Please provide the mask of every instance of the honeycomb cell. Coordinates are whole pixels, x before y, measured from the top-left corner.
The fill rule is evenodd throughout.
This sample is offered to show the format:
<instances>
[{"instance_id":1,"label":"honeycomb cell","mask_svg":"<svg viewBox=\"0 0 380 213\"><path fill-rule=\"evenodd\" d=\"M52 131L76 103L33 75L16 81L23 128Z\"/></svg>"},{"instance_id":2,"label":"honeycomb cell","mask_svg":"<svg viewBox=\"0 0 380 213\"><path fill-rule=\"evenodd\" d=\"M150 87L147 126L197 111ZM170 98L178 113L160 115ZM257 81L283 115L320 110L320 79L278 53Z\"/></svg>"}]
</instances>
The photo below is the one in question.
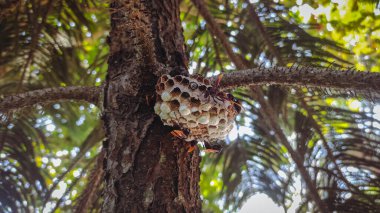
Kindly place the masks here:
<instances>
[{"instance_id":1,"label":"honeycomb cell","mask_svg":"<svg viewBox=\"0 0 380 213\"><path fill-rule=\"evenodd\" d=\"M164 90L165 88L165 84L164 83L160 83L159 86L159 90Z\"/></svg>"},{"instance_id":2,"label":"honeycomb cell","mask_svg":"<svg viewBox=\"0 0 380 213\"><path fill-rule=\"evenodd\" d=\"M169 79L168 75L163 75L161 78L161 82L165 82Z\"/></svg>"},{"instance_id":3,"label":"honeycomb cell","mask_svg":"<svg viewBox=\"0 0 380 213\"><path fill-rule=\"evenodd\" d=\"M161 111L159 115L161 119L168 119L169 117L170 116L166 113L162 112Z\"/></svg>"},{"instance_id":4,"label":"honeycomb cell","mask_svg":"<svg viewBox=\"0 0 380 213\"><path fill-rule=\"evenodd\" d=\"M169 113L171 110L169 104L167 102L163 102L160 107L161 112L165 113Z\"/></svg>"},{"instance_id":5,"label":"honeycomb cell","mask_svg":"<svg viewBox=\"0 0 380 213\"><path fill-rule=\"evenodd\" d=\"M181 89L178 87L176 87L170 92L171 96L176 97L180 95L181 93Z\"/></svg>"},{"instance_id":6,"label":"honeycomb cell","mask_svg":"<svg viewBox=\"0 0 380 213\"><path fill-rule=\"evenodd\" d=\"M195 115L193 116L198 117L202 114L198 111L194 111L193 113L192 111L192 115Z\"/></svg>"},{"instance_id":7,"label":"honeycomb cell","mask_svg":"<svg viewBox=\"0 0 380 213\"><path fill-rule=\"evenodd\" d=\"M154 107L154 110L156 114L159 114L161 112L160 107L161 104L160 103L156 103Z\"/></svg>"},{"instance_id":8,"label":"honeycomb cell","mask_svg":"<svg viewBox=\"0 0 380 213\"><path fill-rule=\"evenodd\" d=\"M207 88L206 85L202 85L198 87L201 92L205 92Z\"/></svg>"},{"instance_id":9,"label":"honeycomb cell","mask_svg":"<svg viewBox=\"0 0 380 213\"><path fill-rule=\"evenodd\" d=\"M169 113L169 117L173 119L176 119L177 117L176 113L174 112L176 111L172 111Z\"/></svg>"},{"instance_id":10,"label":"honeycomb cell","mask_svg":"<svg viewBox=\"0 0 380 213\"><path fill-rule=\"evenodd\" d=\"M170 102L170 109L174 111L178 111L178 110L180 106L180 104L178 100L173 100L171 101Z\"/></svg>"},{"instance_id":11,"label":"honeycomb cell","mask_svg":"<svg viewBox=\"0 0 380 213\"><path fill-rule=\"evenodd\" d=\"M189 108L185 105L182 105L179 107L179 111L182 116L185 116L190 114L191 112Z\"/></svg>"},{"instance_id":12,"label":"honeycomb cell","mask_svg":"<svg viewBox=\"0 0 380 213\"><path fill-rule=\"evenodd\" d=\"M216 116L211 116L209 122L210 125L217 125L219 122L219 118Z\"/></svg>"},{"instance_id":13,"label":"honeycomb cell","mask_svg":"<svg viewBox=\"0 0 380 213\"><path fill-rule=\"evenodd\" d=\"M199 107L201 105L201 101L199 99L192 97L190 99L191 106L194 107Z\"/></svg>"},{"instance_id":14,"label":"honeycomb cell","mask_svg":"<svg viewBox=\"0 0 380 213\"><path fill-rule=\"evenodd\" d=\"M201 104L199 108L201 109L199 110L205 111L209 111L212 106L210 103L206 103L202 105Z\"/></svg>"},{"instance_id":15,"label":"honeycomb cell","mask_svg":"<svg viewBox=\"0 0 380 213\"><path fill-rule=\"evenodd\" d=\"M212 107L209 111L210 114L214 114L217 115L218 113L218 108L214 106L215 107Z\"/></svg>"},{"instance_id":16,"label":"honeycomb cell","mask_svg":"<svg viewBox=\"0 0 380 213\"><path fill-rule=\"evenodd\" d=\"M211 129L216 130L217 128L218 127L210 124L209 129Z\"/></svg>"},{"instance_id":17,"label":"honeycomb cell","mask_svg":"<svg viewBox=\"0 0 380 213\"><path fill-rule=\"evenodd\" d=\"M187 78L183 78L181 84L185 86L188 86L189 84L189 80Z\"/></svg>"},{"instance_id":18,"label":"honeycomb cell","mask_svg":"<svg viewBox=\"0 0 380 213\"><path fill-rule=\"evenodd\" d=\"M161 98L163 101L170 101L172 96L171 94L166 91L164 91L163 93L162 91Z\"/></svg>"},{"instance_id":19,"label":"honeycomb cell","mask_svg":"<svg viewBox=\"0 0 380 213\"><path fill-rule=\"evenodd\" d=\"M182 81L182 76L178 75L174 77L174 80L179 83L180 82Z\"/></svg>"},{"instance_id":20,"label":"honeycomb cell","mask_svg":"<svg viewBox=\"0 0 380 213\"><path fill-rule=\"evenodd\" d=\"M190 94L187 92L183 92L181 95L182 98L186 99L190 97Z\"/></svg>"},{"instance_id":21,"label":"honeycomb cell","mask_svg":"<svg viewBox=\"0 0 380 213\"><path fill-rule=\"evenodd\" d=\"M169 88L173 87L174 85L174 81L172 79L168 79L170 80L166 81L165 86Z\"/></svg>"},{"instance_id":22,"label":"honeycomb cell","mask_svg":"<svg viewBox=\"0 0 380 213\"><path fill-rule=\"evenodd\" d=\"M208 124L209 122L209 114L203 114L202 112L202 116L201 114L197 121L201 124Z\"/></svg>"},{"instance_id":23,"label":"honeycomb cell","mask_svg":"<svg viewBox=\"0 0 380 213\"><path fill-rule=\"evenodd\" d=\"M189 88L192 90L196 90L198 87L198 83L194 82L190 82L189 84Z\"/></svg>"},{"instance_id":24,"label":"honeycomb cell","mask_svg":"<svg viewBox=\"0 0 380 213\"><path fill-rule=\"evenodd\" d=\"M193 107L191 107L191 112L199 112L199 108L195 106Z\"/></svg>"},{"instance_id":25,"label":"honeycomb cell","mask_svg":"<svg viewBox=\"0 0 380 213\"><path fill-rule=\"evenodd\" d=\"M190 122L189 120L187 124L188 128L194 128L198 126L197 122L192 120L190 120Z\"/></svg>"}]
</instances>

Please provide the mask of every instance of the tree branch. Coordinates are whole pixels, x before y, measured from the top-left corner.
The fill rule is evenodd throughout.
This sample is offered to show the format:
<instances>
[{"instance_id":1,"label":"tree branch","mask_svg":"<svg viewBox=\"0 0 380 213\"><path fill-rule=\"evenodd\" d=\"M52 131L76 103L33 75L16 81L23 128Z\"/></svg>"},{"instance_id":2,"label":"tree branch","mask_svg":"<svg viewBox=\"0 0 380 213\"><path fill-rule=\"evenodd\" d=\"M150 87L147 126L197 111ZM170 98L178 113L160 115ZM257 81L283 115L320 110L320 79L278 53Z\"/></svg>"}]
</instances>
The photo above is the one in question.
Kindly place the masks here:
<instances>
[{"instance_id":1,"label":"tree branch","mask_svg":"<svg viewBox=\"0 0 380 213\"><path fill-rule=\"evenodd\" d=\"M57 101L68 100L78 100L85 101L90 103L97 104L99 100L99 96L101 91L101 87L72 86L67 87L49 88L44 89L36 90L18 94L13 95L3 98L0 102L0 112L6 112L14 109L26 107L34 105L39 104Z\"/></svg>"},{"instance_id":2,"label":"tree branch","mask_svg":"<svg viewBox=\"0 0 380 213\"><path fill-rule=\"evenodd\" d=\"M345 70L340 70L328 68L302 67L294 66L292 67L284 67L262 68L262 67L237 71L229 73L224 76L220 86L223 89L230 89L242 86L257 85L265 85L272 84L292 86L300 86L321 88L328 89L335 89L348 91L355 94L362 94L367 97L368 96L375 99L380 99L380 73L355 71L349 69Z\"/></svg>"},{"instance_id":3,"label":"tree branch","mask_svg":"<svg viewBox=\"0 0 380 213\"><path fill-rule=\"evenodd\" d=\"M380 73L354 71L349 69L345 70L338 70L327 68L301 67L282 67L264 68L256 68L236 71L231 73L225 74L220 86L221 89L231 89L242 86L262 85L275 84L280 85L313 87L331 89L336 89L348 91L355 94L360 94L375 100L380 100ZM5 112L14 109L50 102L68 100L80 100L95 104L98 103L100 94L102 87L71 86L67 87L50 88L31 91L10 96L3 98L0 102L0 112ZM215 77L210 79L215 80Z\"/></svg>"}]
</instances>

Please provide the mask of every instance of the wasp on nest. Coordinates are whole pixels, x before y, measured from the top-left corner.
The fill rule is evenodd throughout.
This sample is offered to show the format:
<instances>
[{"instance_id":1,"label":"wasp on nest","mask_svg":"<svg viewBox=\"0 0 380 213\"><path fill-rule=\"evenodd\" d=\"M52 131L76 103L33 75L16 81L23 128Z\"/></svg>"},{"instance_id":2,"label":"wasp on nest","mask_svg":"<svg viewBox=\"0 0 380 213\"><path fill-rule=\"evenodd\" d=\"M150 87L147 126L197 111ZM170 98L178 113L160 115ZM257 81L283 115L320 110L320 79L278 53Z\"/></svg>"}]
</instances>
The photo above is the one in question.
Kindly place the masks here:
<instances>
[{"instance_id":1,"label":"wasp on nest","mask_svg":"<svg viewBox=\"0 0 380 213\"><path fill-rule=\"evenodd\" d=\"M214 85L211 85L210 81L198 75L189 76L181 75L169 76L171 75L162 75L159 79L156 85L156 102L154 108L155 112L161 119L164 124L175 128L171 134L192 144L189 149L190 153L194 148L198 141L204 141L207 151L218 152L222 147L209 144L224 138L232 130L235 117L239 114L242 108L240 102L230 94L219 90L219 84L223 75L219 75Z\"/></svg>"}]
</instances>

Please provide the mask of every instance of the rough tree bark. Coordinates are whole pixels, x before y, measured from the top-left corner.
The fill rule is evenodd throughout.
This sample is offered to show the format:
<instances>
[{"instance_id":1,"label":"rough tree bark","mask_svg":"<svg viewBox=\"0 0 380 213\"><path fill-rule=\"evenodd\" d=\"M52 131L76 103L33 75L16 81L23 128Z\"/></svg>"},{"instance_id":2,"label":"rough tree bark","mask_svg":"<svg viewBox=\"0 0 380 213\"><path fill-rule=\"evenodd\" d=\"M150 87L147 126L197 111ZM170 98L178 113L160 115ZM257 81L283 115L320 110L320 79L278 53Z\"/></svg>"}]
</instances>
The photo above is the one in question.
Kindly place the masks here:
<instances>
[{"instance_id":1,"label":"rough tree bark","mask_svg":"<svg viewBox=\"0 0 380 213\"><path fill-rule=\"evenodd\" d=\"M125 1L117 0L111 2L111 30L109 39L110 51L108 72L104 89L104 112L103 116L107 140L103 143L106 154L104 163L105 181L103 212L201 212L201 203L199 189L200 171L199 167L200 159L198 151L190 154L186 152L183 141L174 141L169 134L170 128L164 126L158 117L154 113L152 104L149 100L154 93L154 86L158 75L166 73L173 68L180 67L184 68L187 63L184 50L183 31L180 24L178 0L129 0Z\"/></svg>"}]
</instances>

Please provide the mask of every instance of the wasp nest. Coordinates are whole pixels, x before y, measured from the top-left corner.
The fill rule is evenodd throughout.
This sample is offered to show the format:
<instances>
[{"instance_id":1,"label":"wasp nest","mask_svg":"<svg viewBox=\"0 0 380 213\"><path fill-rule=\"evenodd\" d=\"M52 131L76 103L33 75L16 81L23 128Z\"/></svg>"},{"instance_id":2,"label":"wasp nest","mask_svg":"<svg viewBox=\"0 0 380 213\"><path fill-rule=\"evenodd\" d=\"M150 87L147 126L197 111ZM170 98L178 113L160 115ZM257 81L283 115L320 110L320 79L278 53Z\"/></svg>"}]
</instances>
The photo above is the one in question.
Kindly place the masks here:
<instances>
[{"instance_id":1,"label":"wasp nest","mask_svg":"<svg viewBox=\"0 0 380 213\"><path fill-rule=\"evenodd\" d=\"M168 75L161 76L156 85L157 99L154 108L156 114L159 115L164 124L184 130L185 129L189 130L187 137L183 140L190 141L194 140L209 141L215 141L219 139L224 139L226 135L230 132L233 127L234 119L240 110L236 110L235 102L227 98L227 93L221 92L212 86L208 80L198 76L189 76L177 75L173 77Z\"/></svg>"}]
</instances>

